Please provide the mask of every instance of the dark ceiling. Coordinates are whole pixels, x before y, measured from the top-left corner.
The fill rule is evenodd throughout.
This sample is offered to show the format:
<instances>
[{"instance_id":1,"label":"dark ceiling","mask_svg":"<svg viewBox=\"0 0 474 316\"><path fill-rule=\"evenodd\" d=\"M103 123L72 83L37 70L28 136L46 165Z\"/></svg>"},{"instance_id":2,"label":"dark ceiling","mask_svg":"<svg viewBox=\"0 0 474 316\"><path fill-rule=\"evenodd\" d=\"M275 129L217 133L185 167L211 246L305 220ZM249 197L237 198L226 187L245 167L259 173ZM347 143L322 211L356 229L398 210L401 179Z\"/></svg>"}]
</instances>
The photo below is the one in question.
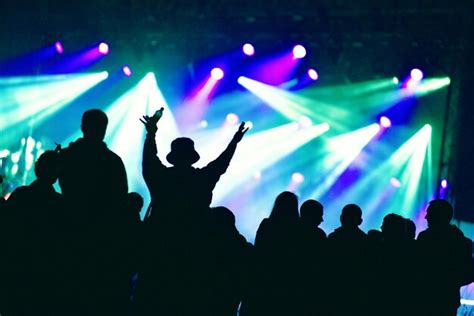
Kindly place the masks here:
<instances>
[{"instance_id":1,"label":"dark ceiling","mask_svg":"<svg viewBox=\"0 0 474 316\"><path fill-rule=\"evenodd\" d=\"M60 39L70 48L76 49L105 38L115 49L132 51L137 55L158 52L169 54L180 53L188 62L229 50L246 41L250 41L262 47L277 48L293 42L303 42L311 49L331 56L336 63L347 55L361 55L370 56L370 63L404 59L426 59L427 64L439 65L440 69L449 69L450 60L456 57L463 48L467 32L472 24L470 17L474 11L473 1L405 0L394 1L382 0L328 0L320 1L298 0L290 1L268 0L263 1L211 0L165 1L133 0L66 1L49 0L14 1L2 0L0 4L0 33L1 39L0 60L31 51Z\"/></svg>"}]
</instances>

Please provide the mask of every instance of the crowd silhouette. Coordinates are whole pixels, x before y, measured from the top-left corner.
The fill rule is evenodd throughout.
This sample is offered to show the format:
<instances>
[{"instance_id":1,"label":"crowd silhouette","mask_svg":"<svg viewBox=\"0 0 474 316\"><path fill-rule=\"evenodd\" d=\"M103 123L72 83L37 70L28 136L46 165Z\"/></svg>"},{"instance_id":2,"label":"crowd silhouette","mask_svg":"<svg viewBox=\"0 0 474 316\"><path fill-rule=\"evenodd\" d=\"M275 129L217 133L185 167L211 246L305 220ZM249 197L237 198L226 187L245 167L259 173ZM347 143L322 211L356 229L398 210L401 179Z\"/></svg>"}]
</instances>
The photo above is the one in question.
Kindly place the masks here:
<instances>
[{"instance_id":1,"label":"crowd silhouette","mask_svg":"<svg viewBox=\"0 0 474 316\"><path fill-rule=\"evenodd\" d=\"M386 214L380 230L370 230L367 235L359 227L363 220L363 212L357 204L347 204L341 211L339 228L327 235L319 226L323 221L324 206L316 200L306 200L298 209L298 198L293 192L283 192L277 196L269 216L260 223L253 246L238 232L232 211L223 206L211 208L212 193L221 175L225 173L240 142L247 131L243 122L224 151L204 168L192 167L200 158L190 138L175 138L166 159L173 167L167 167L158 159L155 139L163 109L141 119L147 131L143 152L142 172L152 200L142 221L140 215L144 201L138 193L128 191L126 171L121 158L108 149L104 141L108 120L104 111L93 109L83 113L81 128L83 136L66 147L44 152L35 163L36 180L29 185L17 188L7 200L0 199L0 252L0 315L242 315L335 315L455 315L460 303L459 288L474 281L472 258L472 243L457 227L450 224L453 214L453 207L446 200L433 200L428 204L426 216L428 228L417 236L414 222L396 214ZM53 186L57 180L62 193L56 192Z\"/></svg>"}]
</instances>

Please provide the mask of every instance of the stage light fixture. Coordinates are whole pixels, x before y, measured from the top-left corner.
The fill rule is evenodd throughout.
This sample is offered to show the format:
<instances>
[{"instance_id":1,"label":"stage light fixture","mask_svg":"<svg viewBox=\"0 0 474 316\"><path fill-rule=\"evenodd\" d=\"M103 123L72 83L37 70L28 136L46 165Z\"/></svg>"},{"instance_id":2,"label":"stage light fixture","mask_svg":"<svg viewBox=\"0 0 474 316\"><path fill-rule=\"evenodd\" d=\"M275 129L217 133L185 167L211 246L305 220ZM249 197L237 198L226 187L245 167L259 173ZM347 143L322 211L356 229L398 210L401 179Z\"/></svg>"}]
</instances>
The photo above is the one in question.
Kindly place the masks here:
<instances>
[{"instance_id":1,"label":"stage light fixture","mask_svg":"<svg viewBox=\"0 0 474 316\"><path fill-rule=\"evenodd\" d=\"M302 183L304 181L304 177L302 173L296 172L292 174L292 181L296 183Z\"/></svg>"},{"instance_id":2,"label":"stage light fixture","mask_svg":"<svg viewBox=\"0 0 474 316\"><path fill-rule=\"evenodd\" d=\"M62 54L64 51L64 49L62 43L60 41L56 41L58 42L55 42L54 47L55 45L55 49L58 54Z\"/></svg>"},{"instance_id":3,"label":"stage light fixture","mask_svg":"<svg viewBox=\"0 0 474 316\"><path fill-rule=\"evenodd\" d=\"M396 188L400 188L401 187L401 183L400 180L396 179L398 178L393 177L390 180L390 184L391 182L392 186Z\"/></svg>"},{"instance_id":4,"label":"stage light fixture","mask_svg":"<svg viewBox=\"0 0 474 316\"><path fill-rule=\"evenodd\" d=\"M103 42L101 42L98 47L99 52L103 55L107 55L109 52L109 45L107 43Z\"/></svg>"},{"instance_id":5,"label":"stage light fixture","mask_svg":"<svg viewBox=\"0 0 474 316\"><path fill-rule=\"evenodd\" d=\"M411 70L410 75L411 78L416 81L420 81L422 80L424 76L422 71L419 69L417 68L415 68Z\"/></svg>"},{"instance_id":6,"label":"stage light fixture","mask_svg":"<svg viewBox=\"0 0 474 316\"><path fill-rule=\"evenodd\" d=\"M445 189L448 187L448 181L445 179L444 178L441 182L441 186L444 190Z\"/></svg>"},{"instance_id":7,"label":"stage light fixture","mask_svg":"<svg viewBox=\"0 0 474 316\"><path fill-rule=\"evenodd\" d=\"M249 56L253 56L255 52L255 49L253 45L249 43L247 43L243 45L242 50L245 55Z\"/></svg>"},{"instance_id":8,"label":"stage light fixture","mask_svg":"<svg viewBox=\"0 0 474 316\"><path fill-rule=\"evenodd\" d=\"M385 116L381 116L379 120L380 127L381 125L383 128L387 128L391 127L392 124L390 119L389 118Z\"/></svg>"},{"instance_id":9,"label":"stage light fixture","mask_svg":"<svg viewBox=\"0 0 474 316\"><path fill-rule=\"evenodd\" d=\"M130 77L132 75L132 71L130 67L126 65L122 67L122 70L124 74L128 77Z\"/></svg>"},{"instance_id":10,"label":"stage light fixture","mask_svg":"<svg viewBox=\"0 0 474 316\"><path fill-rule=\"evenodd\" d=\"M319 76L316 70L311 68L312 69L309 69L307 73L308 73L308 75L311 79L315 81L318 80Z\"/></svg>"},{"instance_id":11,"label":"stage light fixture","mask_svg":"<svg viewBox=\"0 0 474 316\"><path fill-rule=\"evenodd\" d=\"M305 57L306 55L306 50L304 46L297 44L299 45L294 46L293 51L293 55L295 59L300 59Z\"/></svg>"},{"instance_id":12,"label":"stage light fixture","mask_svg":"<svg viewBox=\"0 0 474 316\"><path fill-rule=\"evenodd\" d=\"M221 80L224 76L224 71L220 68L218 67L216 67L211 70L211 77L216 80Z\"/></svg>"}]
</instances>

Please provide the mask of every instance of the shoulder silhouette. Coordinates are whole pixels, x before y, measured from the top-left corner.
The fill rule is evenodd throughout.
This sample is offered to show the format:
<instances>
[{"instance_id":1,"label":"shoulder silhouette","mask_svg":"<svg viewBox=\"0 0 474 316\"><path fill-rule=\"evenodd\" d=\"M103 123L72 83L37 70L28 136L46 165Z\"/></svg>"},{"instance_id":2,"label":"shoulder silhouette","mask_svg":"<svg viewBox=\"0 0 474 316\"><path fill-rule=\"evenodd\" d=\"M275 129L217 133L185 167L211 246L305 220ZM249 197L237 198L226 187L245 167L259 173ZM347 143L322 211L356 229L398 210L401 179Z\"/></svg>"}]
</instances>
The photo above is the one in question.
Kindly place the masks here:
<instances>
[{"instance_id":1,"label":"shoulder silhouette","mask_svg":"<svg viewBox=\"0 0 474 316\"><path fill-rule=\"evenodd\" d=\"M330 271L332 277L328 287L330 299L330 303L337 307L334 315L365 315L367 304L367 287L366 280L368 253L368 243L366 234L358 227L362 222L362 210L357 204L349 204L343 207L340 217L341 227L338 228L328 236L329 257ZM354 294L346 298L346 304L338 305L335 301L340 284L346 284L349 292Z\"/></svg>"},{"instance_id":2,"label":"shoulder silhouette","mask_svg":"<svg viewBox=\"0 0 474 316\"><path fill-rule=\"evenodd\" d=\"M470 283L472 280L472 241L466 238L458 228L450 224L453 214L453 208L447 200L434 200L429 203L426 212L426 218L429 228L419 234L417 240L417 247L420 253L420 264L424 267L422 277L422 286L421 290L425 299L431 301L424 306L427 310L434 312L441 312L445 315L456 315L457 308L460 306L460 297L459 290L460 286Z\"/></svg>"},{"instance_id":3,"label":"shoulder silhouette","mask_svg":"<svg viewBox=\"0 0 474 316\"><path fill-rule=\"evenodd\" d=\"M62 265L60 250L62 225L62 200L60 195L54 190L53 185L57 180L58 172L58 154L53 151L45 151L36 162L34 171L37 178L30 185L17 188L11 195L6 205L8 216L6 226L6 233L10 272L6 284L9 284L9 308L15 314L46 314L57 310L56 302L61 294L57 291L61 286L61 280L63 276L60 272Z\"/></svg>"}]
</instances>

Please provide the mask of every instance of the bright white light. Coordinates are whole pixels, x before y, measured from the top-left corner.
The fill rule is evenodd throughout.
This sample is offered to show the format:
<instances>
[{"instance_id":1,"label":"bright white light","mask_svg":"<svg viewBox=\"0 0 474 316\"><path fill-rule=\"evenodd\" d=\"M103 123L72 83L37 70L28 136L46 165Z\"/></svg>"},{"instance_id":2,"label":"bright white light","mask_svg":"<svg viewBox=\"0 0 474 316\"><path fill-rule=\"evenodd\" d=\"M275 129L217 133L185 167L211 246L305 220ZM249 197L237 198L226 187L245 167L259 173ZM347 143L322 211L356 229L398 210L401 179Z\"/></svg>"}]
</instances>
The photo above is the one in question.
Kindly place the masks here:
<instances>
[{"instance_id":1,"label":"bright white light","mask_svg":"<svg viewBox=\"0 0 474 316\"><path fill-rule=\"evenodd\" d=\"M19 168L17 163L16 162L13 166L11 171L12 175L16 175L18 171Z\"/></svg>"},{"instance_id":2,"label":"bright white light","mask_svg":"<svg viewBox=\"0 0 474 316\"><path fill-rule=\"evenodd\" d=\"M311 69L308 70L308 75L311 79L315 81L316 80L320 77L319 76L316 70L311 68Z\"/></svg>"},{"instance_id":3,"label":"bright white light","mask_svg":"<svg viewBox=\"0 0 474 316\"><path fill-rule=\"evenodd\" d=\"M448 181L445 179L444 178L441 182L441 186L444 190L445 189L448 187Z\"/></svg>"},{"instance_id":4,"label":"bright white light","mask_svg":"<svg viewBox=\"0 0 474 316\"><path fill-rule=\"evenodd\" d=\"M20 152L15 152L17 153L12 153L11 155L11 159L14 164L17 164L19 162L20 156Z\"/></svg>"},{"instance_id":5,"label":"bright white light","mask_svg":"<svg viewBox=\"0 0 474 316\"><path fill-rule=\"evenodd\" d=\"M32 167L34 163L34 158L33 154L29 153L27 153L25 157L26 166L26 170L30 170Z\"/></svg>"},{"instance_id":6,"label":"bright white light","mask_svg":"<svg viewBox=\"0 0 474 316\"><path fill-rule=\"evenodd\" d=\"M409 79L406 84L407 88L412 89L410 90L415 90L418 86L419 82L413 79Z\"/></svg>"},{"instance_id":7,"label":"bright white light","mask_svg":"<svg viewBox=\"0 0 474 316\"><path fill-rule=\"evenodd\" d=\"M387 128L391 127L391 121L388 117L384 116L383 116L381 117L380 118L379 123L382 127Z\"/></svg>"},{"instance_id":8,"label":"bright white light","mask_svg":"<svg viewBox=\"0 0 474 316\"><path fill-rule=\"evenodd\" d=\"M211 70L211 77L215 79L216 80L221 80L224 76L224 71L220 68L216 67Z\"/></svg>"},{"instance_id":9,"label":"bright white light","mask_svg":"<svg viewBox=\"0 0 474 316\"><path fill-rule=\"evenodd\" d=\"M421 81L423 78L423 73L420 69L416 68L415 68L411 70L410 75L413 80L417 81Z\"/></svg>"},{"instance_id":10,"label":"bright white light","mask_svg":"<svg viewBox=\"0 0 474 316\"><path fill-rule=\"evenodd\" d=\"M237 124L239 121L239 117L234 113L230 113L226 116L226 120L228 124L233 125Z\"/></svg>"},{"instance_id":11,"label":"bright white light","mask_svg":"<svg viewBox=\"0 0 474 316\"><path fill-rule=\"evenodd\" d=\"M299 124L303 127L308 127L312 125L312 120L306 116L302 116L299 120Z\"/></svg>"},{"instance_id":12,"label":"bright white light","mask_svg":"<svg viewBox=\"0 0 474 316\"><path fill-rule=\"evenodd\" d=\"M99 52L103 55L107 55L109 52L109 45L107 43L103 42L99 44L98 48Z\"/></svg>"},{"instance_id":13,"label":"bright white light","mask_svg":"<svg viewBox=\"0 0 474 316\"><path fill-rule=\"evenodd\" d=\"M461 298L460 302L463 306L464 305L474 306L474 300L462 299Z\"/></svg>"},{"instance_id":14,"label":"bright white light","mask_svg":"<svg viewBox=\"0 0 474 316\"><path fill-rule=\"evenodd\" d=\"M392 185L392 186L397 188L401 187L401 183L397 178L393 177L390 180L390 181Z\"/></svg>"},{"instance_id":15,"label":"bright white light","mask_svg":"<svg viewBox=\"0 0 474 316\"><path fill-rule=\"evenodd\" d=\"M26 152L30 152L34 149L35 145L35 140L31 137L30 136L27 138L26 145Z\"/></svg>"},{"instance_id":16,"label":"bright white light","mask_svg":"<svg viewBox=\"0 0 474 316\"><path fill-rule=\"evenodd\" d=\"M304 181L304 177L303 174L299 173L300 172L296 172L292 174L292 181L294 181L296 183L302 183Z\"/></svg>"},{"instance_id":17,"label":"bright white light","mask_svg":"<svg viewBox=\"0 0 474 316\"><path fill-rule=\"evenodd\" d=\"M253 128L253 123L251 121L247 121L245 124L245 127L249 129L249 130Z\"/></svg>"},{"instance_id":18,"label":"bright white light","mask_svg":"<svg viewBox=\"0 0 474 316\"><path fill-rule=\"evenodd\" d=\"M248 43L247 43L243 45L242 49L245 55L250 56L254 55L255 51L254 46L252 44Z\"/></svg>"},{"instance_id":19,"label":"bright white light","mask_svg":"<svg viewBox=\"0 0 474 316\"><path fill-rule=\"evenodd\" d=\"M7 149L3 149L5 150L1 150L0 153L0 158L4 158L8 156L10 153L11 152Z\"/></svg>"},{"instance_id":20,"label":"bright white light","mask_svg":"<svg viewBox=\"0 0 474 316\"><path fill-rule=\"evenodd\" d=\"M206 120L202 120L200 123L201 128L206 128L208 126L208 122Z\"/></svg>"},{"instance_id":21,"label":"bright white light","mask_svg":"<svg viewBox=\"0 0 474 316\"><path fill-rule=\"evenodd\" d=\"M295 45L293 49L293 54L294 58L299 59L304 58L306 55L306 49L301 45Z\"/></svg>"}]
</instances>

